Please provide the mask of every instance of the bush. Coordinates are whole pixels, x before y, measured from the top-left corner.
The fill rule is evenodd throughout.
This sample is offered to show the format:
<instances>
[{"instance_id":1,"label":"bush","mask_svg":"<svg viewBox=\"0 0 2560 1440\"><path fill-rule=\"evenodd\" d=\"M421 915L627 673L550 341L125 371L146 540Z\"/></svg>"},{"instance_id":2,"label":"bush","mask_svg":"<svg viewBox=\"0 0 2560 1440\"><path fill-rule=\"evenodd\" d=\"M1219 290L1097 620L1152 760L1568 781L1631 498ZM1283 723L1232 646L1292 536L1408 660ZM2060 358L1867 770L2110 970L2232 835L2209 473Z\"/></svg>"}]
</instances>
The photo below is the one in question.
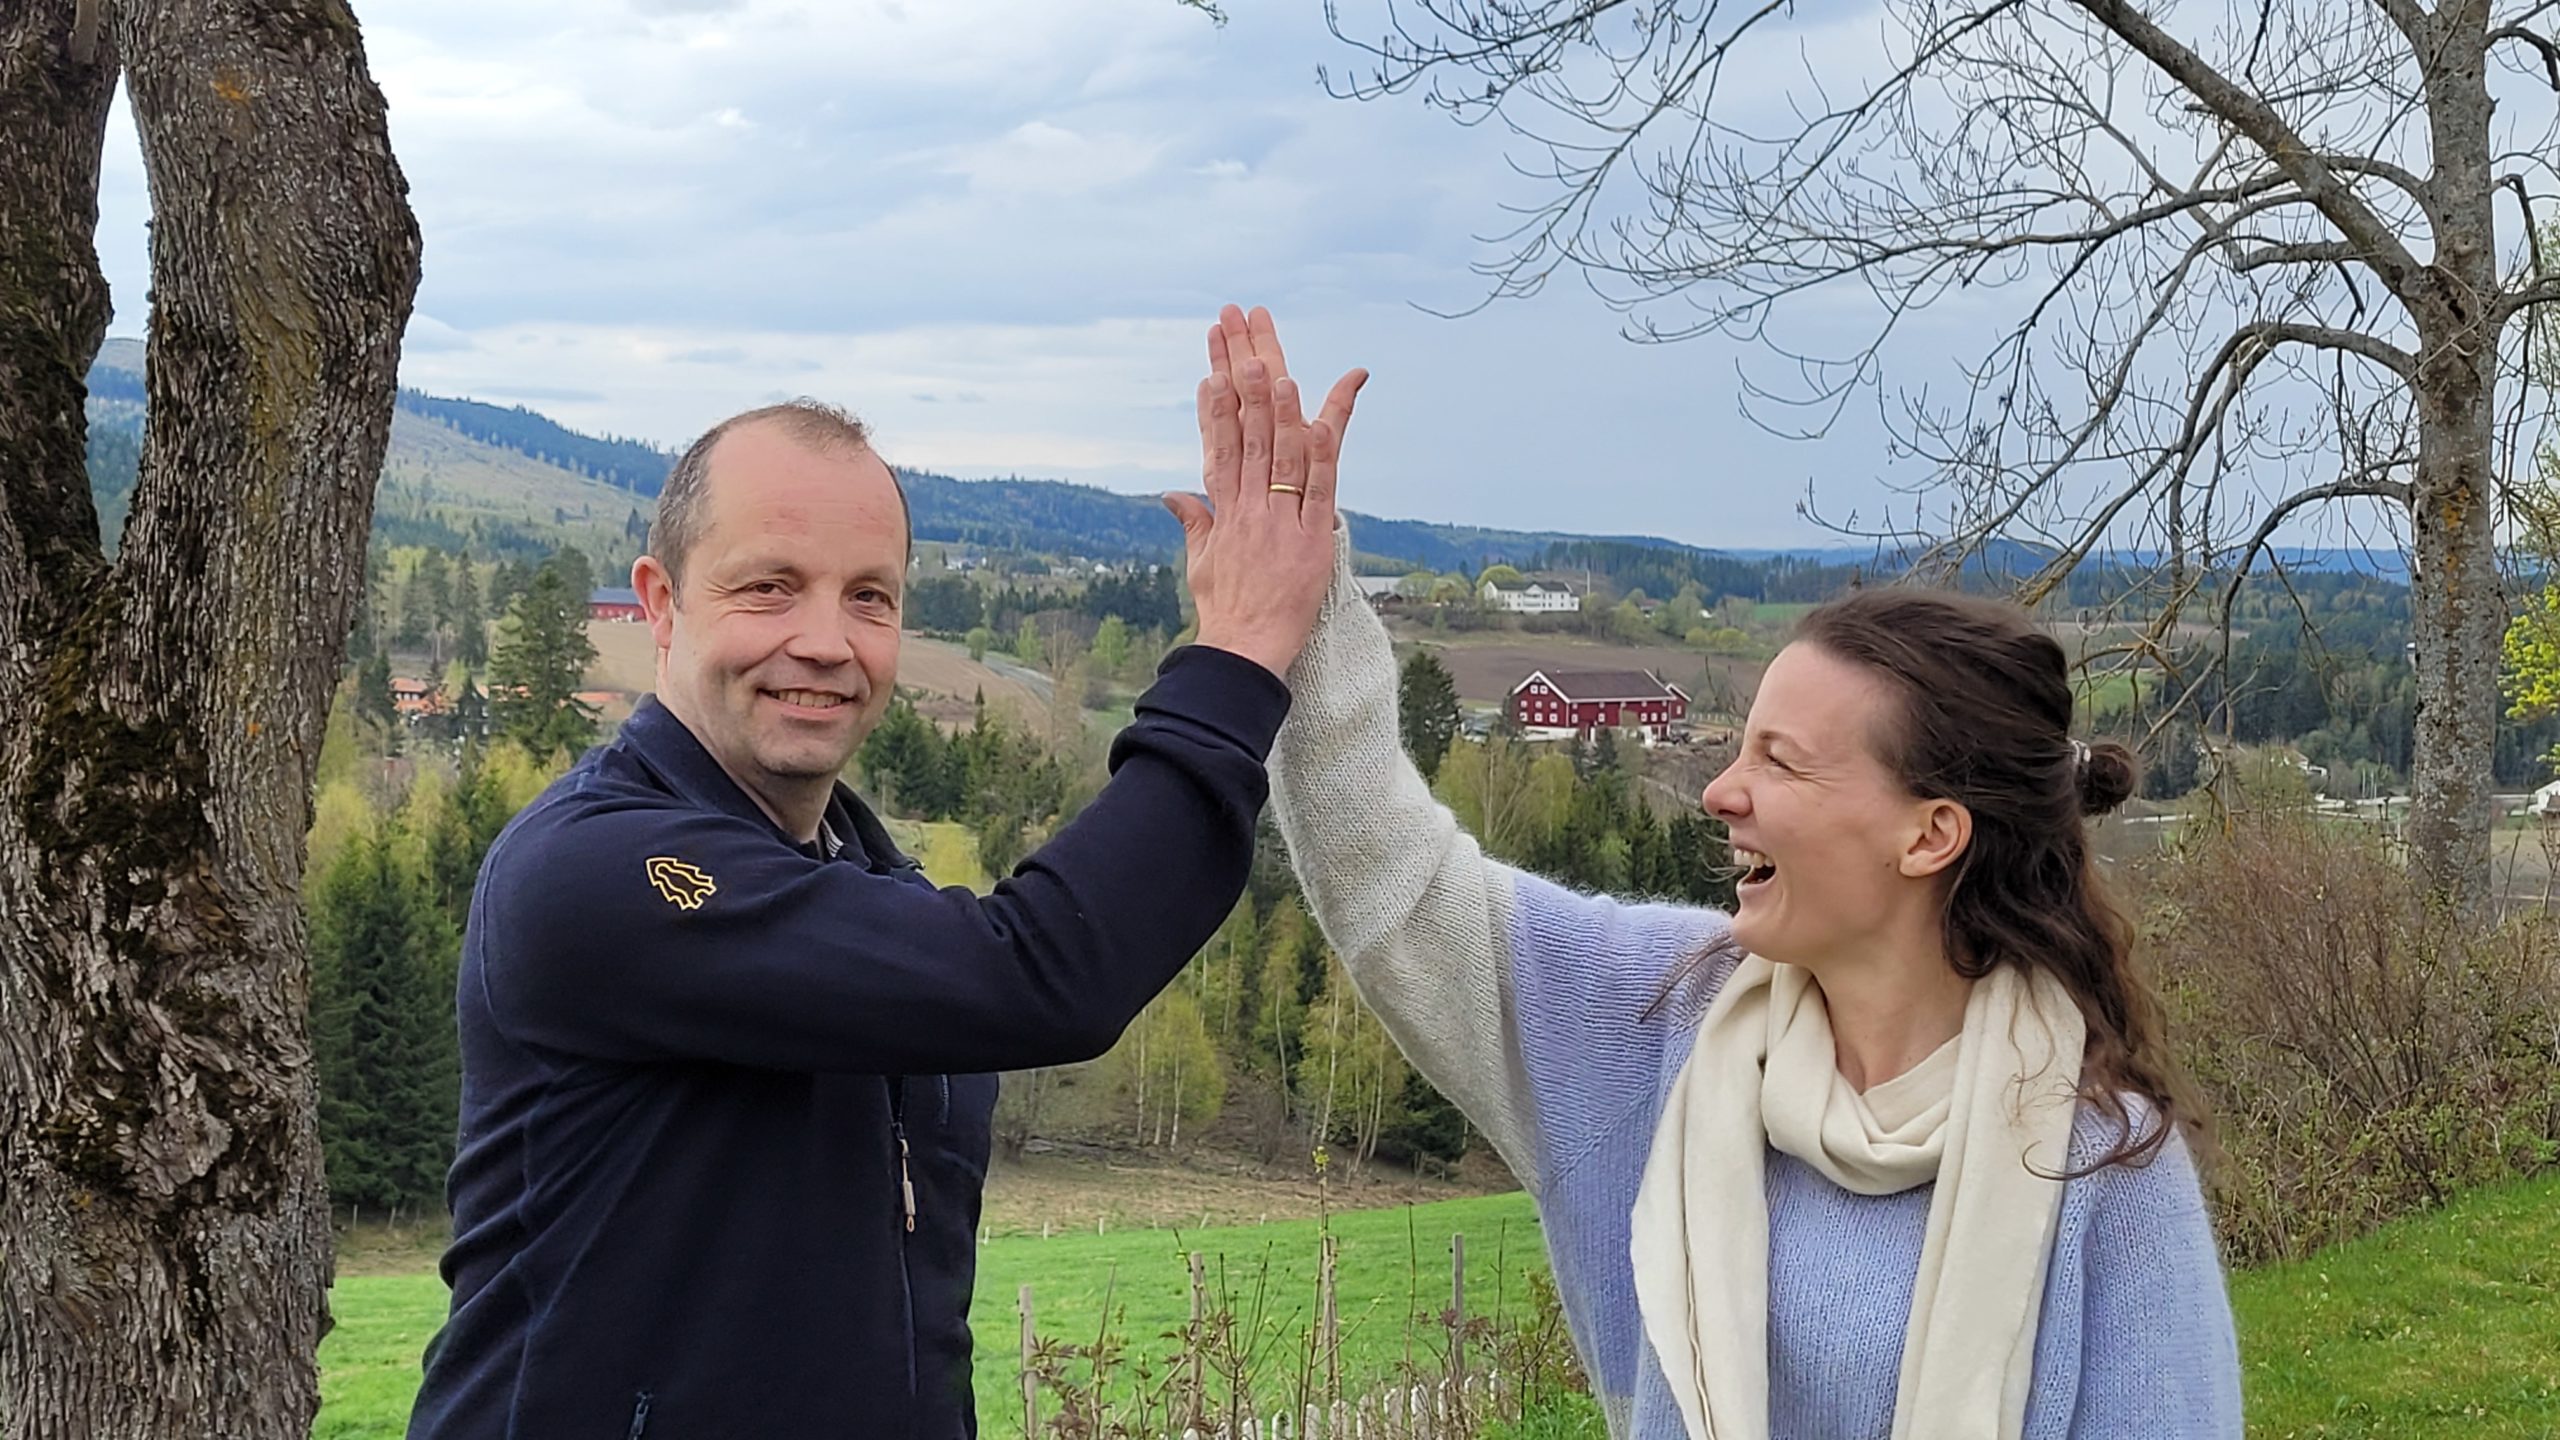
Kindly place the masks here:
<instances>
[{"instance_id":1,"label":"bush","mask_svg":"<svg viewBox=\"0 0 2560 1440\"><path fill-rule=\"evenodd\" d=\"M2173 1044L2209 1099L2220 1152L2210 1167L2224 1246L2237 1264L2297 1257L2478 1184L2544 1169L2560 1154L2560 933L2544 913L2465 923L2428 906L2378 836L2299 813L2257 812L2194 835L2151 868L2143 948L2168 1000Z\"/></svg>"}]
</instances>

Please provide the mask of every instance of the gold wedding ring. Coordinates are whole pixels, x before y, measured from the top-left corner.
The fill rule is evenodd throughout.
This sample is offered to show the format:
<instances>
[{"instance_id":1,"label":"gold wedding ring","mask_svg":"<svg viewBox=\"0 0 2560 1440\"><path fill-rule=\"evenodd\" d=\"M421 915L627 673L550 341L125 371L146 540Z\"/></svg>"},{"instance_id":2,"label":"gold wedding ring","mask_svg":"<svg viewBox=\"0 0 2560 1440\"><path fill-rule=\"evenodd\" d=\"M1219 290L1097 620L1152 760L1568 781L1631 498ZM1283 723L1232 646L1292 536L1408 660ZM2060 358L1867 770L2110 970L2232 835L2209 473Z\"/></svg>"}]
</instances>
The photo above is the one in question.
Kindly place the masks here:
<instances>
[{"instance_id":1,"label":"gold wedding ring","mask_svg":"<svg viewBox=\"0 0 2560 1440\"><path fill-rule=\"evenodd\" d=\"M1285 483L1273 482L1266 487L1271 491L1285 493L1302 498L1304 493L1301 487Z\"/></svg>"}]
</instances>

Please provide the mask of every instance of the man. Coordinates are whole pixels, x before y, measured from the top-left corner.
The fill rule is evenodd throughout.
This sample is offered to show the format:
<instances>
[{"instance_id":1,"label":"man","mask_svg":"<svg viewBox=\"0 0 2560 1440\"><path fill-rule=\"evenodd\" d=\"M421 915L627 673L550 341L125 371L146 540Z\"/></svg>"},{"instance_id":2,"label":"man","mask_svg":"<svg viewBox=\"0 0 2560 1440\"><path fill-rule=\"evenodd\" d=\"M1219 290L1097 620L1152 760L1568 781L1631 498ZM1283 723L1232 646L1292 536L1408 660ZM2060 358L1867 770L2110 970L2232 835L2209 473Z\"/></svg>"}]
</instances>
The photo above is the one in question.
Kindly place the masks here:
<instances>
[{"instance_id":1,"label":"man","mask_svg":"<svg viewBox=\"0 0 2560 1440\"><path fill-rule=\"evenodd\" d=\"M461 1145L449 1187L456 1235L442 1267L454 1295L410 1423L412 1440L974 1435L967 1314L997 1072L1099 1056L1223 921L1246 881L1267 751L1288 704L1283 677L1312 624L1331 573L1334 461L1362 374L1346 375L1313 425L1301 420L1266 314L1226 311L1236 354L1271 347L1201 386L1206 448L1243 461L1210 471L1214 511L1179 497L1200 641L1173 652L1112 749L1113 778L1083 813L985 897L931 887L837 776L891 699L900 640L899 600L911 539L903 494L855 421L809 402L750 412L704 435L671 474L634 581L658 647L657 697L508 826L485 860L466 935L458 998L464 1066Z\"/></svg>"}]
</instances>

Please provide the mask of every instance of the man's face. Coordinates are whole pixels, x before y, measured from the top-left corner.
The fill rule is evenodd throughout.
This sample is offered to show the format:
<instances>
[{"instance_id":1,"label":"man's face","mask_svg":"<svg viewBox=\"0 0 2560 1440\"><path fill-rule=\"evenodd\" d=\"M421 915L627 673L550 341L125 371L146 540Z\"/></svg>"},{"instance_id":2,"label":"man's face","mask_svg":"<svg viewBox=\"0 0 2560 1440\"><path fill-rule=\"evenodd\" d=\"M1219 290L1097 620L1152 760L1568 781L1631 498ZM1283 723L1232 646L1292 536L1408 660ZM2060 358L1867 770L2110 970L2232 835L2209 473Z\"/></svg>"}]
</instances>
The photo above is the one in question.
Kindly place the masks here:
<instances>
[{"instance_id":1,"label":"man's face","mask_svg":"<svg viewBox=\"0 0 2560 1440\"><path fill-rule=\"evenodd\" d=\"M672 586L654 557L639 561L633 572L661 650L661 695L734 779L765 802L830 784L882 715L892 695L898 657L907 536L894 478L876 454L815 448L768 424L746 426L722 437L711 457L701 531L685 562L680 586Z\"/></svg>"}]
</instances>

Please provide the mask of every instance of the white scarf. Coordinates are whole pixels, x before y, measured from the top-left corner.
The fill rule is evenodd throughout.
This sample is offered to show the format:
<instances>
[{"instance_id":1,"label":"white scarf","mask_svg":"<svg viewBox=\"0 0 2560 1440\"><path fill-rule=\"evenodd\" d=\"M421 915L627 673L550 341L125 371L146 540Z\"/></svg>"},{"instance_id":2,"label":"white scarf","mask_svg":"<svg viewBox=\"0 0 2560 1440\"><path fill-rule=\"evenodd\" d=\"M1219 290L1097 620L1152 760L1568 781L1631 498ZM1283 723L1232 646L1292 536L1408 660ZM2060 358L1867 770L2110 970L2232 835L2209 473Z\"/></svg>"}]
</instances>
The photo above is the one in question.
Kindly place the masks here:
<instances>
[{"instance_id":1,"label":"white scarf","mask_svg":"<svg viewBox=\"0 0 2560 1440\"><path fill-rule=\"evenodd\" d=\"M2086 1028L2076 1005L2053 977L2004 965L1973 985L1960 1035L1910 1071L1860 1095L1839 1073L1823 994L1805 969L1747 957L1719 993L1666 1100L1632 1214L1631 1255L1640 1316L1693 1440L1767 1440L1769 1235L1763 1176L1765 1141L1859 1195L1889 1195L1935 1180L1895 1394L1893 1440L2017 1440L2021 1436L2047 1263L2066 1169Z\"/></svg>"}]
</instances>

